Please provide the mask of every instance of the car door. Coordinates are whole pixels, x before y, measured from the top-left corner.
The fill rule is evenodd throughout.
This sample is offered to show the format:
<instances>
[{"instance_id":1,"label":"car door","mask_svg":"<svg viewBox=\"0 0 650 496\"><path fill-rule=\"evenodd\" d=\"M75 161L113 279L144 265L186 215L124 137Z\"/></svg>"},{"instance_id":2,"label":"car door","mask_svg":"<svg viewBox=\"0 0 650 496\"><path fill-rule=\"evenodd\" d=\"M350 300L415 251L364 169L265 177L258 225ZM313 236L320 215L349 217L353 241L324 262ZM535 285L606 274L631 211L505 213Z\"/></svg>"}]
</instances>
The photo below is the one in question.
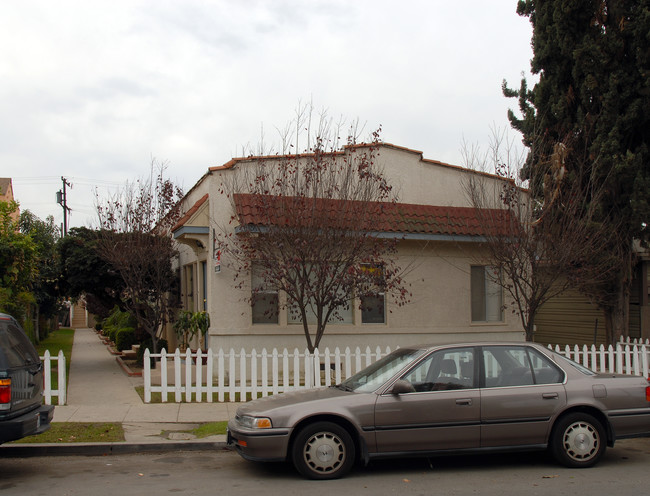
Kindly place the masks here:
<instances>
[{"instance_id":1,"label":"car door","mask_svg":"<svg viewBox=\"0 0 650 496\"><path fill-rule=\"evenodd\" d=\"M528 445L542 445L546 443L552 420L566 405L566 395L563 383L565 373L543 354L529 346L512 345L482 346L481 361L481 447L515 446Z\"/></svg>"},{"instance_id":2,"label":"car door","mask_svg":"<svg viewBox=\"0 0 650 496\"><path fill-rule=\"evenodd\" d=\"M375 429L378 453L388 453L473 448L479 447L480 437L480 394L477 384L475 352L474 347L461 347L435 351L399 378L413 386L410 392L399 394L386 392L378 397L375 409Z\"/></svg>"}]
</instances>

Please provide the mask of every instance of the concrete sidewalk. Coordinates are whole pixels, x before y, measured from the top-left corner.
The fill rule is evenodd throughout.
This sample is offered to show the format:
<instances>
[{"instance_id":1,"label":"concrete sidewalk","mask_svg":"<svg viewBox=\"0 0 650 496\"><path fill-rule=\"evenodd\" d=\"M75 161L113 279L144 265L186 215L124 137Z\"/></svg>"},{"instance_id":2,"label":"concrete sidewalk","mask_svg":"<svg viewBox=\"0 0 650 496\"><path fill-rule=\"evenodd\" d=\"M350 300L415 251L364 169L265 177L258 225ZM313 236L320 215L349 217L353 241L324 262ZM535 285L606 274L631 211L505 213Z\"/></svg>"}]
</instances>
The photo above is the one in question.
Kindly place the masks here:
<instances>
[{"instance_id":1,"label":"concrete sidewalk","mask_svg":"<svg viewBox=\"0 0 650 496\"><path fill-rule=\"evenodd\" d=\"M226 435L197 439L187 432L205 422L226 421L234 415L239 403L182 403L144 404L134 387L143 385L142 377L128 377L95 332L90 329L81 328L75 331L70 370L67 405L54 407L54 422L111 422L122 423L125 433L126 443L16 444L0 446L0 455L18 456L40 452L37 454L98 454L187 449L212 449L225 448Z\"/></svg>"},{"instance_id":2,"label":"concrete sidewalk","mask_svg":"<svg viewBox=\"0 0 650 496\"><path fill-rule=\"evenodd\" d=\"M94 331L90 329L76 329L75 334L70 371L67 405L55 407L54 422L107 422L140 423L146 422L159 423L187 423L224 421L234 416L238 403L179 403L145 404L134 389L144 384L142 377L128 377Z\"/></svg>"}]
</instances>

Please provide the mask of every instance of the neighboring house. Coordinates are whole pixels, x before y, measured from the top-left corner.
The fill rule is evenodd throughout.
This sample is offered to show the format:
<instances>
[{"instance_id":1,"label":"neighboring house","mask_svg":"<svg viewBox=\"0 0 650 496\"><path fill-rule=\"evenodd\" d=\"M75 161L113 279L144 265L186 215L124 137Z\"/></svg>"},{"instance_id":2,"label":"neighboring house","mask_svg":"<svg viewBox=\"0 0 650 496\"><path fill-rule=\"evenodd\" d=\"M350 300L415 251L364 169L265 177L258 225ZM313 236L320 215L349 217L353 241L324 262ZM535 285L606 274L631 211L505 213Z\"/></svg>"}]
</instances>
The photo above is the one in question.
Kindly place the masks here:
<instances>
[{"instance_id":1,"label":"neighboring house","mask_svg":"<svg viewBox=\"0 0 650 496\"><path fill-rule=\"evenodd\" d=\"M469 174L478 174L486 181L498 184L498 177L423 158L420 152L384 143L379 146L378 160L389 182L399 193L399 203L392 221L377 228L385 233L392 233L399 238L398 259L412 268L406 276L413 296L406 306L391 305L391 299L385 296L383 312L366 315L356 302L343 322L329 323L319 348L370 346L392 347L418 343L484 340L524 340L524 335L519 318L503 306L505 298L501 289L486 278L485 273L489 268L482 264L482 228L464 193L464 179ZM302 325L284 310L271 320L249 302L251 288L235 288L233 273L215 246L216 235L224 229L236 230L230 223L233 214L231 202L221 191L222 179L260 159L253 157L233 159L222 166L211 167L182 200L184 215L172 230L174 238L180 243L179 263L182 305L187 310L206 310L210 315L208 347L229 349L304 349L306 344ZM237 208L245 206L247 195L241 195ZM267 163L280 158L263 157Z\"/></svg>"},{"instance_id":2,"label":"neighboring house","mask_svg":"<svg viewBox=\"0 0 650 496\"><path fill-rule=\"evenodd\" d=\"M561 294L551 299L541 307L536 317L536 324L535 341L543 344L576 345L607 344L604 312L575 290L568 290ZM633 270L633 277L630 297L629 314L629 334L630 338L650 339L650 252L638 246L637 251L637 262Z\"/></svg>"},{"instance_id":3,"label":"neighboring house","mask_svg":"<svg viewBox=\"0 0 650 496\"><path fill-rule=\"evenodd\" d=\"M10 202L14 200L13 187L11 178L0 178L0 201L5 202ZM16 221L20 218L20 214L19 208L12 216Z\"/></svg>"}]
</instances>

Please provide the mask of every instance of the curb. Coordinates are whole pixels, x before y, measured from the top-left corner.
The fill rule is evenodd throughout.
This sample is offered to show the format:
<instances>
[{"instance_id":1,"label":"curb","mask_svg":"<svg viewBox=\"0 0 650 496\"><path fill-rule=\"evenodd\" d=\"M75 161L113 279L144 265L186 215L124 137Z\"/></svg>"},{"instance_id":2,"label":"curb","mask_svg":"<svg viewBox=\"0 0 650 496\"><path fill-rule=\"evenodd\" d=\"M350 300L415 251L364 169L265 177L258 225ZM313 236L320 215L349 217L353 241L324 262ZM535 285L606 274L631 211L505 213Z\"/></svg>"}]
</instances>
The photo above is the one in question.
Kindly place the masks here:
<instances>
[{"instance_id":1,"label":"curb","mask_svg":"<svg viewBox=\"0 0 650 496\"><path fill-rule=\"evenodd\" d=\"M158 453L182 451L231 451L226 442L185 442L141 443L44 443L15 444L0 446L0 458L13 457L66 456L102 456L147 453Z\"/></svg>"},{"instance_id":2,"label":"curb","mask_svg":"<svg viewBox=\"0 0 650 496\"><path fill-rule=\"evenodd\" d=\"M115 356L116 360L119 365L124 373L128 376L131 377L142 377L143 374L140 372L133 372L129 366L124 362L121 356Z\"/></svg>"}]
</instances>

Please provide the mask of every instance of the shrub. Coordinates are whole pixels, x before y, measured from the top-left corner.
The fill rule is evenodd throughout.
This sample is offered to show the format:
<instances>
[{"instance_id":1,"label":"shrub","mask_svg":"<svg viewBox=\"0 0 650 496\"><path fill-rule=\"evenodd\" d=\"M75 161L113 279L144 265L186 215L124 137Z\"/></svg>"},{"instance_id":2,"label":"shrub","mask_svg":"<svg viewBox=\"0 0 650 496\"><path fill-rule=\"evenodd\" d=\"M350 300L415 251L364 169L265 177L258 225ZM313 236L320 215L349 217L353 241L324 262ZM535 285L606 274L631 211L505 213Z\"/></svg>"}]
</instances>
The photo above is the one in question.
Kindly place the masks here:
<instances>
[{"instance_id":1,"label":"shrub","mask_svg":"<svg viewBox=\"0 0 650 496\"><path fill-rule=\"evenodd\" d=\"M107 327L108 336L110 340L115 344L117 332L121 329L119 327L110 325L112 326Z\"/></svg>"},{"instance_id":2,"label":"shrub","mask_svg":"<svg viewBox=\"0 0 650 496\"><path fill-rule=\"evenodd\" d=\"M131 348L136 342L135 333L135 329L132 327L128 327L120 329L116 332L115 344L118 351L122 351Z\"/></svg>"},{"instance_id":3,"label":"shrub","mask_svg":"<svg viewBox=\"0 0 650 496\"><path fill-rule=\"evenodd\" d=\"M141 341L137 354L137 363L141 365L143 364L144 352L148 348L152 354L153 350L153 345L151 339ZM164 349L168 351L169 349L167 340L163 339L158 339L158 349L160 350Z\"/></svg>"},{"instance_id":4,"label":"shrub","mask_svg":"<svg viewBox=\"0 0 650 496\"><path fill-rule=\"evenodd\" d=\"M103 322L104 327L107 328L114 327L118 328L135 327L136 325L136 320L130 313L126 312L120 310L119 307L115 306L110 314Z\"/></svg>"}]
</instances>

